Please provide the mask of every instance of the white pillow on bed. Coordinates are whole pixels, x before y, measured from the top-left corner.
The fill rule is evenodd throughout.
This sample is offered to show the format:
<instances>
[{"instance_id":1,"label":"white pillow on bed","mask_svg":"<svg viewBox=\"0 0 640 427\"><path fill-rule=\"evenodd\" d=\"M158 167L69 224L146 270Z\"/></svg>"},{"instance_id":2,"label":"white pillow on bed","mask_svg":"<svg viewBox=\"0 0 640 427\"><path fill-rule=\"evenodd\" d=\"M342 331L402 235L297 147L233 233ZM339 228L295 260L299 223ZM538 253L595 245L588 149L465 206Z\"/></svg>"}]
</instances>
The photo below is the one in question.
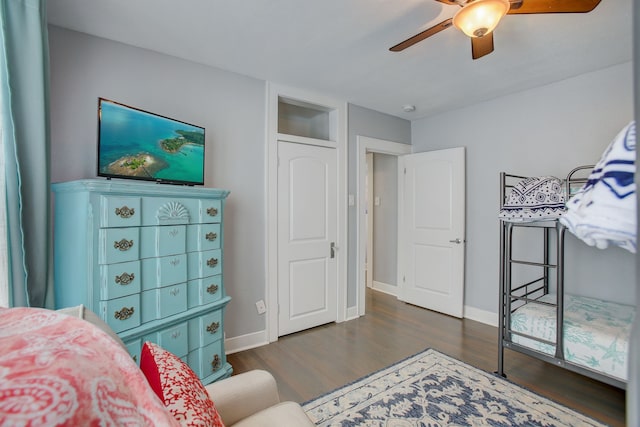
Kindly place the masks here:
<instances>
[{"instance_id":1,"label":"white pillow on bed","mask_svg":"<svg viewBox=\"0 0 640 427\"><path fill-rule=\"evenodd\" d=\"M540 177L533 177L525 179L517 183L509 194L505 203L499 214L499 218L504 221L513 222L527 222L551 220L557 219L566 211L565 204L565 197L561 180L552 176L544 176Z\"/></svg>"}]
</instances>

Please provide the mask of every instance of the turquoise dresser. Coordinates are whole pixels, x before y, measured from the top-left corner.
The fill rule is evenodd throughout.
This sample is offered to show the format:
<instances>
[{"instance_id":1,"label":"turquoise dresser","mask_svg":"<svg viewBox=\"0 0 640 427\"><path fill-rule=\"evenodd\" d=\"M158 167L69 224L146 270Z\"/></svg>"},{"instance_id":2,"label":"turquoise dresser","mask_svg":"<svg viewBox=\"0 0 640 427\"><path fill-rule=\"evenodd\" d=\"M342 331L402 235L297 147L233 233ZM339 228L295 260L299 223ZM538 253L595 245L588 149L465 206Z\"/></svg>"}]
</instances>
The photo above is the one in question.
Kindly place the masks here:
<instances>
[{"instance_id":1,"label":"turquoise dresser","mask_svg":"<svg viewBox=\"0 0 640 427\"><path fill-rule=\"evenodd\" d=\"M63 308L83 304L96 313L121 337L135 360L139 360L142 343L152 341L182 358L206 384L231 375L232 369L226 360L224 348L224 310L230 299L224 291L222 266L223 248L223 209L228 190L166 185L131 181L88 179L52 185L55 198L54 235L54 275L56 308Z\"/></svg>"}]
</instances>

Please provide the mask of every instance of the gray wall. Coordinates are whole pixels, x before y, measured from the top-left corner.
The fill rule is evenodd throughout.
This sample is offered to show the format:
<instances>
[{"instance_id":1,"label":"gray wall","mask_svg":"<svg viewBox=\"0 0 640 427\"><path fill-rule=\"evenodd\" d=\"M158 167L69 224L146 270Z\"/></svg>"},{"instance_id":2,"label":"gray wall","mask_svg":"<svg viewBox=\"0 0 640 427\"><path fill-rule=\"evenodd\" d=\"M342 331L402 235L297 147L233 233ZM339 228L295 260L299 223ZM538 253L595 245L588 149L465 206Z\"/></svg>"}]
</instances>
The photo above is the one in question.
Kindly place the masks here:
<instances>
[{"instance_id":1,"label":"gray wall","mask_svg":"<svg viewBox=\"0 0 640 427\"><path fill-rule=\"evenodd\" d=\"M96 177L97 98L104 97L153 112L203 126L206 130L206 186L229 189L231 193L226 205L224 230L225 234L224 274L227 293L233 298L226 312L226 334L231 337L265 329L264 317L257 314L253 303L264 298L265 228L265 82L230 73L171 57L51 26L49 30L51 77L52 182Z\"/></svg>"},{"instance_id":2,"label":"gray wall","mask_svg":"<svg viewBox=\"0 0 640 427\"><path fill-rule=\"evenodd\" d=\"M225 287L232 299L226 312L225 331L228 339L265 330L265 317L256 313L254 302L265 298L265 158L266 82L161 54L56 27L49 26L51 77L52 182L96 177L97 99L103 97L156 113L206 127L206 161L205 186L231 190L225 213L225 254L224 261ZM409 143L412 134L409 121L349 104L349 194L356 194L355 159L356 134ZM349 260L355 259L355 208L349 208ZM349 261L349 306L355 305L355 261Z\"/></svg>"},{"instance_id":3,"label":"gray wall","mask_svg":"<svg viewBox=\"0 0 640 427\"><path fill-rule=\"evenodd\" d=\"M373 210L373 281L393 286L397 286L397 263L398 197L398 157L386 154L374 153L373 180L374 197L379 197L380 203L377 207L374 203Z\"/></svg>"},{"instance_id":4,"label":"gray wall","mask_svg":"<svg viewBox=\"0 0 640 427\"><path fill-rule=\"evenodd\" d=\"M348 194L356 196L357 186L357 136L364 136L401 143L411 144L411 122L400 118L350 104L348 108L348 146ZM356 303L357 284L356 279L357 266L356 253L357 242L356 225L357 212L355 206L349 206L348 219L349 246L348 251L348 286L347 303L348 307L353 307Z\"/></svg>"},{"instance_id":5,"label":"gray wall","mask_svg":"<svg viewBox=\"0 0 640 427\"><path fill-rule=\"evenodd\" d=\"M495 99L491 101L421 120L412 122L412 141L415 152L465 146L467 163L467 187L466 212L467 234L465 294L465 305L496 314L498 300L499 234L497 215L500 171L532 176L551 175L563 177L576 165L595 163L619 130L631 120L633 112L632 77L632 63L624 63L616 66L562 81L546 86ZM589 247L569 235L567 247L567 291L624 302L634 301L634 257L627 251L617 248L602 251Z\"/></svg>"}]
</instances>

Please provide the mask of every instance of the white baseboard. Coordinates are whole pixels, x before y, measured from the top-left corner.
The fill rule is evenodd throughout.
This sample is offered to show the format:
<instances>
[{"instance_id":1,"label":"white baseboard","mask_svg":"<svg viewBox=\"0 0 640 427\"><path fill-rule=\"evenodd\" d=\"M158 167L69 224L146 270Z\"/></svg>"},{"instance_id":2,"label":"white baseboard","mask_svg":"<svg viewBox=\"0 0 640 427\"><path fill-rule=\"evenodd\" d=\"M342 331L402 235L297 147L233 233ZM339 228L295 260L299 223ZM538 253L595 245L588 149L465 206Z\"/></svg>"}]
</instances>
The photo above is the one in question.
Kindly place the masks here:
<instances>
[{"instance_id":1,"label":"white baseboard","mask_svg":"<svg viewBox=\"0 0 640 427\"><path fill-rule=\"evenodd\" d=\"M498 314L488 311L483 310L468 306L464 306L464 317L468 319L480 322L491 326L498 327Z\"/></svg>"},{"instance_id":2,"label":"white baseboard","mask_svg":"<svg viewBox=\"0 0 640 427\"><path fill-rule=\"evenodd\" d=\"M397 297L398 293L398 287L395 285L393 285L377 281L373 281L372 284L373 289L390 295L395 296Z\"/></svg>"},{"instance_id":3,"label":"white baseboard","mask_svg":"<svg viewBox=\"0 0 640 427\"><path fill-rule=\"evenodd\" d=\"M242 351L247 350L269 344L268 335L266 330L256 332L236 337L225 339L225 354L231 354Z\"/></svg>"},{"instance_id":4,"label":"white baseboard","mask_svg":"<svg viewBox=\"0 0 640 427\"><path fill-rule=\"evenodd\" d=\"M359 317L358 308L357 306L352 306L354 307L348 307L347 309L345 321L347 321L355 319Z\"/></svg>"}]
</instances>

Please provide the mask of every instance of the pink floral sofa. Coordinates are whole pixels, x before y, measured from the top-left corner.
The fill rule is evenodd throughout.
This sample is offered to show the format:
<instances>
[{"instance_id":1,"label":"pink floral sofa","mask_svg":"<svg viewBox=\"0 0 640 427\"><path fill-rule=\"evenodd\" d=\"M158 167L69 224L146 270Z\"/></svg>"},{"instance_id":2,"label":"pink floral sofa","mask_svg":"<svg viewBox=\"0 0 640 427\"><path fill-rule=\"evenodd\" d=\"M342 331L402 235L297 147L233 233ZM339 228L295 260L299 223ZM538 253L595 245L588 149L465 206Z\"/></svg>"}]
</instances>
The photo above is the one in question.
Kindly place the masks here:
<instances>
[{"instance_id":1,"label":"pink floral sofa","mask_svg":"<svg viewBox=\"0 0 640 427\"><path fill-rule=\"evenodd\" d=\"M268 372L255 370L204 386L183 361L154 344L145 343L138 368L117 336L94 314L80 306L60 312L31 308L0 308L0 425L5 426L221 426L313 426L297 402L280 402L275 381Z\"/></svg>"}]
</instances>

